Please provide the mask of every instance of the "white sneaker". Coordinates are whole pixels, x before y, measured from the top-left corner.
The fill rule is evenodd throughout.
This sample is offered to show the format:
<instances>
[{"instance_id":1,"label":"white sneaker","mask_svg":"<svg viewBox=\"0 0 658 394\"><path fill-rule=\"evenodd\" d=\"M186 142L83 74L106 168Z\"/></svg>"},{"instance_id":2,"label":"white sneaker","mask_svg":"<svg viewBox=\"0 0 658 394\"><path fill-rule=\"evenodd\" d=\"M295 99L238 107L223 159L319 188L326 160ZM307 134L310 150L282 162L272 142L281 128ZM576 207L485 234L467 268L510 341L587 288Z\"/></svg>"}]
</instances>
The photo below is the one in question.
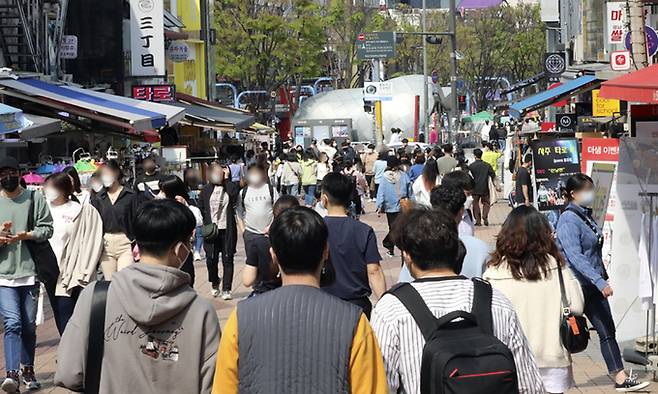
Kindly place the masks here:
<instances>
[{"instance_id":1,"label":"white sneaker","mask_svg":"<svg viewBox=\"0 0 658 394\"><path fill-rule=\"evenodd\" d=\"M7 376L0 387L4 392L9 393L18 393L19 391L19 377L17 373L15 375Z\"/></svg>"},{"instance_id":2,"label":"white sneaker","mask_svg":"<svg viewBox=\"0 0 658 394\"><path fill-rule=\"evenodd\" d=\"M219 296L221 292L220 293L219 287L214 287L214 285L211 289L211 296L215 298Z\"/></svg>"},{"instance_id":3,"label":"white sneaker","mask_svg":"<svg viewBox=\"0 0 658 394\"><path fill-rule=\"evenodd\" d=\"M223 293L222 291L221 298L226 301L231 300L232 300L232 296L230 291L224 291Z\"/></svg>"},{"instance_id":4,"label":"white sneaker","mask_svg":"<svg viewBox=\"0 0 658 394\"><path fill-rule=\"evenodd\" d=\"M200 261L201 259L201 255L200 253L195 251L194 254L194 261Z\"/></svg>"}]
</instances>

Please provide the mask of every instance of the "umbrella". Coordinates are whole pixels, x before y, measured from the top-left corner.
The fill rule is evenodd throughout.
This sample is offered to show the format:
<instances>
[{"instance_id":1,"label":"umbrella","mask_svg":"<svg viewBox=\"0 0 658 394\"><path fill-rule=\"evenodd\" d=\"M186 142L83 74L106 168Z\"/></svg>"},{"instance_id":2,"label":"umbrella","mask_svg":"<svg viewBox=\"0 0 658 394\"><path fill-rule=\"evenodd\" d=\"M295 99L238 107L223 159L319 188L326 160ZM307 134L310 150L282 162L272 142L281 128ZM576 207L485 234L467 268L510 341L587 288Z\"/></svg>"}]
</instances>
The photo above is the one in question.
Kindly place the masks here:
<instances>
[{"instance_id":1,"label":"umbrella","mask_svg":"<svg viewBox=\"0 0 658 394\"><path fill-rule=\"evenodd\" d=\"M45 180L44 179L43 177L37 174L30 172L22 177L26 184L38 185L43 184Z\"/></svg>"}]
</instances>

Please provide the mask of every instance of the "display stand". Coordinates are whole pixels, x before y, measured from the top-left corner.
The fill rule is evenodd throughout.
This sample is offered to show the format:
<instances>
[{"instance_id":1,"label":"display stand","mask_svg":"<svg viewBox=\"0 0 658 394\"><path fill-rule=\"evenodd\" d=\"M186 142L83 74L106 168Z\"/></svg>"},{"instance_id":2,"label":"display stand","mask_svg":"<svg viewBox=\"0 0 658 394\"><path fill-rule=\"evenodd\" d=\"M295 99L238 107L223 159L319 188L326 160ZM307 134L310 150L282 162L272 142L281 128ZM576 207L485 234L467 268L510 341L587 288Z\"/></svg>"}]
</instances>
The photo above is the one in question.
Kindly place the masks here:
<instances>
[{"instance_id":1,"label":"display stand","mask_svg":"<svg viewBox=\"0 0 658 394\"><path fill-rule=\"evenodd\" d=\"M648 266L651 282L651 302L649 310L647 312L646 332L645 341L645 357L648 357L651 349L651 353L656 353L656 332L655 328L656 324L656 306L654 302L654 298L656 289L656 284L654 280L654 273L651 265L653 253L653 225L656 207L655 202L658 197L658 192L640 192L639 197L645 197L649 199L649 220L648 249L648 258L649 266ZM651 348L650 350L649 339L651 333Z\"/></svg>"}]
</instances>

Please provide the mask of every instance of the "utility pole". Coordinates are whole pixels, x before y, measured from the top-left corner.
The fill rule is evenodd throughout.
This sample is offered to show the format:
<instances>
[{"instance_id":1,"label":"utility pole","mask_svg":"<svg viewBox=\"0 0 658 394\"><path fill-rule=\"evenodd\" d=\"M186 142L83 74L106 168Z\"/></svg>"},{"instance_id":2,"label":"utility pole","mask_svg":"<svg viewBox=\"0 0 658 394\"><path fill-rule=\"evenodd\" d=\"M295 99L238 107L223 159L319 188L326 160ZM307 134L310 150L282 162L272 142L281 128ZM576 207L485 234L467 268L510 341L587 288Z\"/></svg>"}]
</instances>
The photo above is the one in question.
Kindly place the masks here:
<instances>
[{"instance_id":1,"label":"utility pole","mask_svg":"<svg viewBox=\"0 0 658 394\"><path fill-rule=\"evenodd\" d=\"M427 15L426 0L422 0L422 19L423 41L423 101L422 105L423 123L423 127L422 129L426 137L429 138L428 127L428 111L427 109L429 104L428 89L428 85L427 81L428 77L427 50L427 40L425 36L427 32ZM456 0L450 0L453 2Z\"/></svg>"},{"instance_id":2,"label":"utility pole","mask_svg":"<svg viewBox=\"0 0 658 394\"><path fill-rule=\"evenodd\" d=\"M643 4L641 0L628 0L628 13L630 21L630 26L632 50L632 55L635 66L638 69L648 66L648 60L646 46L646 39L644 25Z\"/></svg>"},{"instance_id":3,"label":"utility pole","mask_svg":"<svg viewBox=\"0 0 658 394\"><path fill-rule=\"evenodd\" d=\"M449 4L450 10L450 25L449 29L450 31L451 51L450 55L451 63L451 83L452 119L449 120L450 126L449 128L451 132L448 138L449 142L452 142L456 140L456 134L459 130L460 118L459 104L457 94L457 75L458 71L457 62L456 11L456 0L450 0ZM454 124L452 122L454 118Z\"/></svg>"}]
</instances>

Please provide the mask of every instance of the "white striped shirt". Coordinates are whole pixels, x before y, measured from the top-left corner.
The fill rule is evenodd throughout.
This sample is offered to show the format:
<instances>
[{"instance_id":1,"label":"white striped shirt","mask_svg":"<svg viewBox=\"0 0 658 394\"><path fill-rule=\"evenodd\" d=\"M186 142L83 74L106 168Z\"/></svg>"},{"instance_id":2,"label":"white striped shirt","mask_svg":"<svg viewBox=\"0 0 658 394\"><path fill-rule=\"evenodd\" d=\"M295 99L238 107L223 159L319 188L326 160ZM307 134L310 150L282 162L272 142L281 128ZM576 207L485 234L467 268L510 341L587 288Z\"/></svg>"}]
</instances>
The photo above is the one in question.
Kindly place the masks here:
<instances>
[{"instance_id":1,"label":"white striped shirt","mask_svg":"<svg viewBox=\"0 0 658 394\"><path fill-rule=\"evenodd\" d=\"M384 358L389 388L393 393L398 392L413 394L420 394L420 382L421 360L425 339L410 313L394 295L386 294L377 304L372 313L371 324L376 335ZM531 352L517 316L510 301L497 290L493 288L492 309L494 335L506 345L512 352L516 366L520 393L544 393L543 384L534 357ZM473 298L473 285L471 280L456 279L452 280L436 280L412 283L437 318L455 310L462 310L470 312Z\"/></svg>"}]
</instances>

